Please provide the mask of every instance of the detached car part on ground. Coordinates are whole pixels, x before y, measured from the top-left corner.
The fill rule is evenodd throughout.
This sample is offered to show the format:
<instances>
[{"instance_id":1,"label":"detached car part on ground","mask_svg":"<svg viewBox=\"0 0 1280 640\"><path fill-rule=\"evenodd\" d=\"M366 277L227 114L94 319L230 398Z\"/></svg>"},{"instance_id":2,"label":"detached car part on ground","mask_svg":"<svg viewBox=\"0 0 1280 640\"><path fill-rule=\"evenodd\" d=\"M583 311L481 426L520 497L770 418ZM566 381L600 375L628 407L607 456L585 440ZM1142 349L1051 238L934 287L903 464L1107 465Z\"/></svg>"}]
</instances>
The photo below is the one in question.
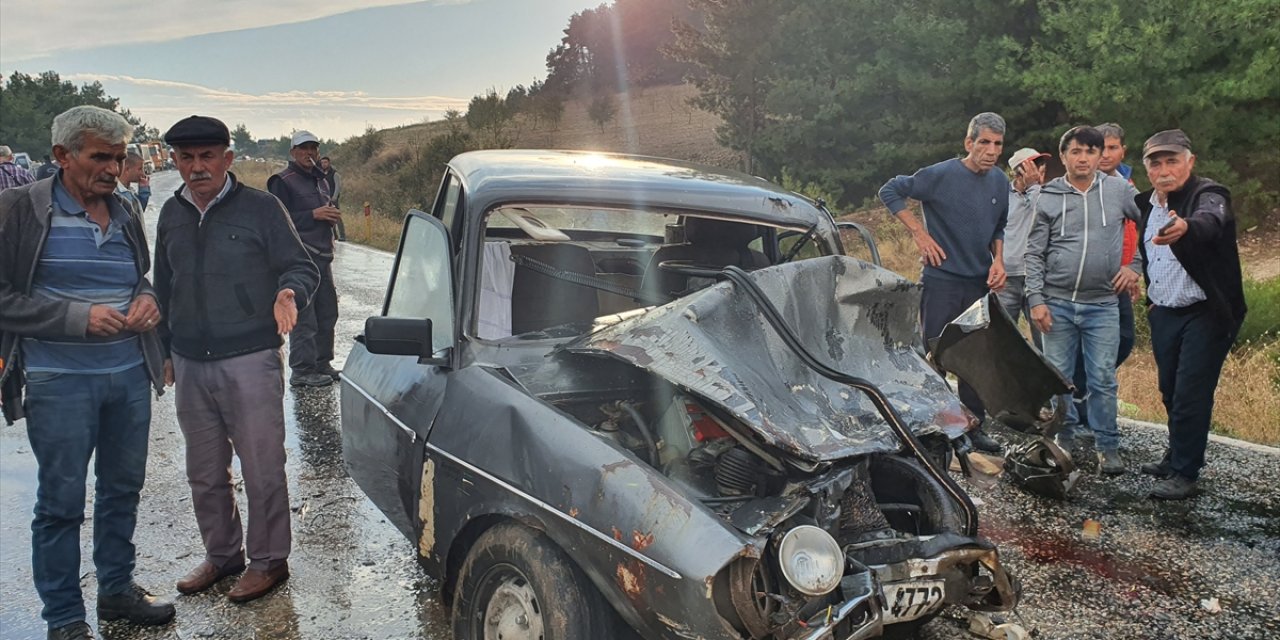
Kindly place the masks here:
<instances>
[{"instance_id":1,"label":"detached car part on ground","mask_svg":"<svg viewBox=\"0 0 1280 640\"><path fill-rule=\"evenodd\" d=\"M432 213L409 213L382 317L370 318L344 366L342 402L344 453L351 476L417 547L419 561L442 582L442 598L452 606L455 637L470 639L576 638L839 639L908 634L951 603L991 612L1012 609L1019 593L992 544L978 536L977 509L944 469L952 444L973 421L922 355L917 332L918 286L872 264L845 257L838 227L824 208L754 177L671 161L585 153L508 151L467 153L452 160ZM488 322L504 313L514 335L482 338ZM517 266L513 285L500 257L508 255ZM664 258L671 256L707 256L710 265Z\"/></svg>"},{"instance_id":2,"label":"detached car part on ground","mask_svg":"<svg viewBox=\"0 0 1280 640\"><path fill-rule=\"evenodd\" d=\"M977 302L945 327L943 332L930 346L936 364L970 384L992 411L993 417L1005 425L1032 437L1011 447L1005 456L1004 473L1013 483L1035 494L1056 499L1066 499L1081 475L1070 455L1055 442L1054 437L1063 425L1067 404L1058 402L1047 419L1043 414L1049 399L1073 392L1074 388L1022 335L995 295L990 294Z\"/></svg>"}]
</instances>

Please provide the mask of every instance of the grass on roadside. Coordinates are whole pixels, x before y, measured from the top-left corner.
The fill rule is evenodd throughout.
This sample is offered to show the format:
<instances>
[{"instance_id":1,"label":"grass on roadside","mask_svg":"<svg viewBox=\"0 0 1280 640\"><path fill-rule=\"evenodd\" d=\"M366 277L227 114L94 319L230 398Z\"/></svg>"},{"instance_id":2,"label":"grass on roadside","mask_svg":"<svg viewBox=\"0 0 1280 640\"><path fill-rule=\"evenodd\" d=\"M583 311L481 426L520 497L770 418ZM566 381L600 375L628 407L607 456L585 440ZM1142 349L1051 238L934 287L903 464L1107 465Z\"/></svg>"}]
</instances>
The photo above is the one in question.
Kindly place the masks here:
<instances>
[{"instance_id":1,"label":"grass on roadside","mask_svg":"<svg viewBox=\"0 0 1280 640\"><path fill-rule=\"evenodd\" d=\"M1271 446L1280 446L1280 340L1271 337L1267 340L1238 345L1226 360L1215 395L1213 429L1216 433ZM1163 423L1168 419L1158 388L1156 363L1149 347L1138 347L1118 372L1121 402L1132 406L1123 414L1134 419Z\"/></svg>"},{"instance_id":2,"label":"grass on roadside","mask_svg":"<svg viewBox=\"0 0 1280 640\"><path fill-rule=\"evenodd\" d=\"M397 249L404 216L394 217L375 212L366 219L363 215L363 203L349 202L345 199L342 208L345 229L349 241L367 245L384 250L393 251ZM237 161L231 170L243 184L265 191L268 178L282 169L284 164L276 161L260 162L249 162Z\"/></svg>"},{"instance_id":3,"label":"grass on roadside","mask_svg":"<svg viewBox=\"0 0 1280 640\"><path fill-rule=\"evenodd\" d=\"M255 162L236 161L232 166L231 171L241 183L265 191L267 181L270 176L278 172L284 167L284 163L277 161Z\"/></svg>"}]
</instances>

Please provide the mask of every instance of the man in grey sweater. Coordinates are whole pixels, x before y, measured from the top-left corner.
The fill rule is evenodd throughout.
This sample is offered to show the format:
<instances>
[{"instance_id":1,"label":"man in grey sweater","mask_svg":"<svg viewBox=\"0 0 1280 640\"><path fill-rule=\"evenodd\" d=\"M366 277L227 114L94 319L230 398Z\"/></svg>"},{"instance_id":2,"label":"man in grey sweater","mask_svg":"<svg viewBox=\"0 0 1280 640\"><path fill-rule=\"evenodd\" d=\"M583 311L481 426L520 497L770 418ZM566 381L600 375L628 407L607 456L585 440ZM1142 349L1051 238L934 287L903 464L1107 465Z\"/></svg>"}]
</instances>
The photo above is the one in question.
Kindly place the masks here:
<instances>
[{"instance_id":1,"label":"man in grey sweater","mask_svg":"<svg viewBox=\"0 0 1280 640\"><path fill-rule=\"evenodd\" d=\"M1034 323L1044 335L1044 356L1069 379L1073 377L1077 352L1083 352L1088 394L1086 405L1103 473L1117 475L1125 472L1118 450L1115 360L1120 336L1118 293L1135 289L1142 267L1138 258L1130 268L1120 266L1125 219L1137 220L1136 189L1123 179L1098 172L1105 137L1094 127L1074 127L1062 136L1059 151L1068 175L1052 180L1041 190L1025 256L1027 297ZM1079 419L1069 395L1058 400L1068 403L1067 423L1058 436L1060 445L1070 450Z\"/></svg>"},{"instance_id":2,"label":"man in grey sweater","mask_svg":"<svg viewBox=\"0 0 1280 640\"><path fill-rule=\"evenodd\" d=\"M1009 182L1001 171L994 170L1003 148L1006 122L996 113L977 114L970 122L964 142L966 157L951 159L920 169L912 176L900 175L888 181L878 193L883 203L909 229L920 252L923 265L922 282L921 320L925 341L937 337L945 326L990 291L1001 291L1006 279L1002 250L1008 207ZM974 390L962 381L959 385L959 398L980 421L985 418L985 408ZM978 428L968 435L976 448L993 453L1001 451L1001 444ZM920 200L923 206L924 225L919 222L907 206L907 199Z\"/></svg>"}]
</instances>

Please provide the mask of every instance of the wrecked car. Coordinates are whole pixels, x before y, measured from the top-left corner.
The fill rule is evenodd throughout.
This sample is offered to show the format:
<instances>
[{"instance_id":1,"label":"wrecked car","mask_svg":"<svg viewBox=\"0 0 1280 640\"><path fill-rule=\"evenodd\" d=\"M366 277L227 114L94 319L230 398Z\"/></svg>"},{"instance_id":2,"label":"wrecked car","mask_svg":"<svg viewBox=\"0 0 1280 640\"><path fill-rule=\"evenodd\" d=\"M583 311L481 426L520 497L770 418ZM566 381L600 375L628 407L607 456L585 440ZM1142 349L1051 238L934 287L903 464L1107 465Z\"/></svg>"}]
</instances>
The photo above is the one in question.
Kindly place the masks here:
<instances>
[{"instance_id":1,"label":"wrecked car","mask_svg":"<svg viewBox=\"0 0 1280 640\"><path fill-rule=\"evenodd\" d=\"M953 445L974 423L946 382L925 360L918 330L919 287L874 263L846 256L841 227L821 205L752 176L675 161L585 152L480 151L451 160L432 209L408 213L381 315L368 319L344 365L341 401L344 455L350 476L415 546L418 560L440 583L457 639L584 638L839 639L909 634L950 605L1005 612L1015 605L1019 591L991 543L979 536L975 505L945 469Z\"/></svg>"}]
</instances>

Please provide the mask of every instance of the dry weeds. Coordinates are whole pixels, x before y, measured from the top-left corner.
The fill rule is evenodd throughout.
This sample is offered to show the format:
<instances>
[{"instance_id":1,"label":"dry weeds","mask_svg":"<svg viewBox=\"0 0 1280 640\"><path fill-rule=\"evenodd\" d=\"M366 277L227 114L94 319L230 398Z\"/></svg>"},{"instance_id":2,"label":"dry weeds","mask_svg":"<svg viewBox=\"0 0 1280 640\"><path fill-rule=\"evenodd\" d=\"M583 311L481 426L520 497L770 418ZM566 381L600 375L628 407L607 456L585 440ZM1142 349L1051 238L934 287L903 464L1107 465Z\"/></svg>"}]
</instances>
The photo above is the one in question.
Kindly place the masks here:
<instances>
[{"instance_id":1,"label":"dry weeds","mask_svg":"<svg viewBox=\"0 0 1280 640\"><path fill-rule=\"evenodd\" d=\"M241 183L265 191L267 181L270 176L278 172L284 167L285 163L277 161L256 162L250 161L238 161L233 164L231 171Z\"/></svg>"},{"instance_id":2,"label":"dry weeds","mask_svg":"<svg viewBox=\"0 0 1280 640\"><path fill-rule=\"evenodd\" d=\"M1216 433L1272 446L1280 446L1280 342L1273 341L1268 344L1253 344L1240 346L1228 356L1216 392L1212 427ZM1118 371L1119 396L1127 416L1140 420L1163 423L1168 419L1159 391L1155 361L1149 348L1139 347Z\"/></svg>"}]
</instances>

